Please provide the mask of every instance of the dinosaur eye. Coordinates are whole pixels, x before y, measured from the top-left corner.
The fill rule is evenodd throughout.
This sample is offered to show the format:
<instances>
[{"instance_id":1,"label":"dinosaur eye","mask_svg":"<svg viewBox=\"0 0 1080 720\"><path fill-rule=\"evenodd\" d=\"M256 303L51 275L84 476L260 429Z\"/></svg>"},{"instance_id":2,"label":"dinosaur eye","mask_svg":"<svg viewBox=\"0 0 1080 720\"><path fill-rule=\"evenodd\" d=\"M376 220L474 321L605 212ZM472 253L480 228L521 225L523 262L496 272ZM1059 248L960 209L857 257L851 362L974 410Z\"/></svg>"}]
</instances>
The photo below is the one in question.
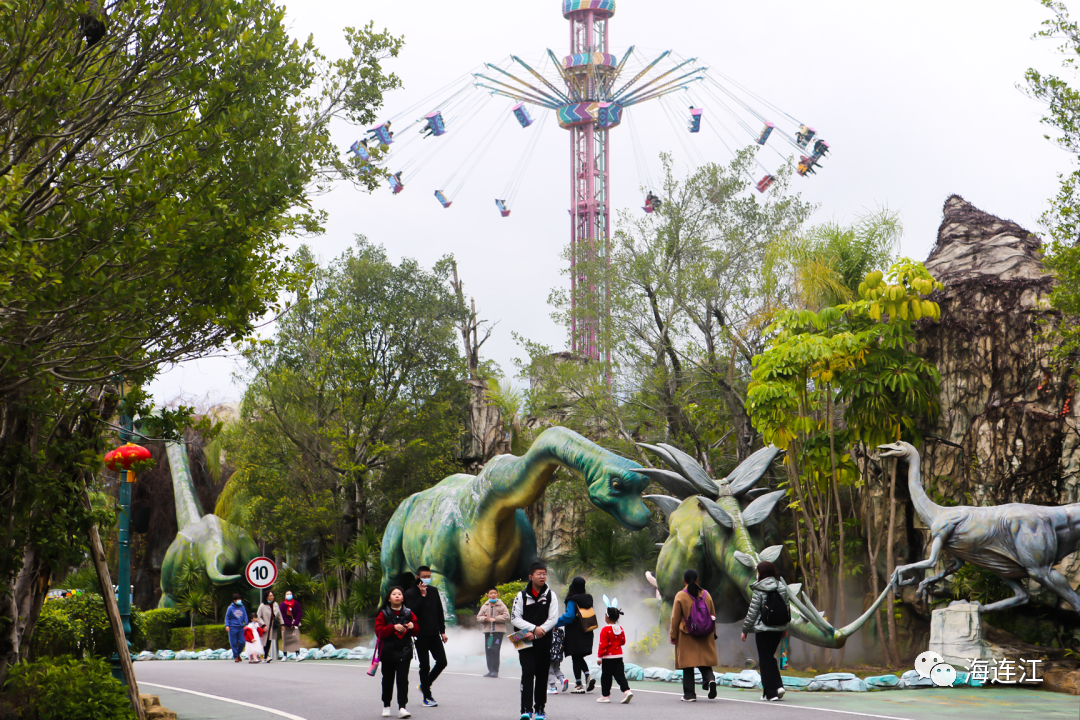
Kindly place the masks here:
<instances>
[{"instance_id":1,"label":"dinosaur eye","mask_svg":"<svg viewBox=\"0 0 1080 720\"><path fill-rule=\"evenodd\" d=\"M613 490L618 491L622 491L622 482L618 480L613 478L611 481L611 486Z\"/></svg>"}]
</instances>

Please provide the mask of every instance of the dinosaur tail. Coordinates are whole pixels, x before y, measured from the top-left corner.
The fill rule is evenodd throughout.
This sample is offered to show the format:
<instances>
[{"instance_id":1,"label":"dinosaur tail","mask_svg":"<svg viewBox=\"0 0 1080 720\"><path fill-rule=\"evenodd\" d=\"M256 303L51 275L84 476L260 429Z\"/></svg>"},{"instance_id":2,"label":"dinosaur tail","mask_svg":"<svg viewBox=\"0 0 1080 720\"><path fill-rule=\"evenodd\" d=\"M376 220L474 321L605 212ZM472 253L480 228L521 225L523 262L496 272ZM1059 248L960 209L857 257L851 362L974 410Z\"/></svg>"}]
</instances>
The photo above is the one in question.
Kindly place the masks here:
<instances>
[{"instance_id":1,"label":"dinosaur tail","mask_svg":"<svg viewBox=\"0 0 1080 720\"><path fill-rule=\"evenodd\" d=\"M856 620L840 629L835 628L825 620L805 595L802 601L795 597L791 597L792 604L797 611L788 627L791 634L811 644L822 647L838 649L844 646L847 640L869 620L885 600L890 588L886 587L872 605Z\"/></svg>"},{"instance_id":2,"label":"dinosaur tail","mask_svg":"<svg viewBox=\"0 0 1080 720\"><path fill-rule=\"evenodd\" d=\"M166 446L173 486L178 529L182 529L199 521L203 517L203 512L195 491L185 446L178 442L167 442Z\"/></svg>"}]
</instances>

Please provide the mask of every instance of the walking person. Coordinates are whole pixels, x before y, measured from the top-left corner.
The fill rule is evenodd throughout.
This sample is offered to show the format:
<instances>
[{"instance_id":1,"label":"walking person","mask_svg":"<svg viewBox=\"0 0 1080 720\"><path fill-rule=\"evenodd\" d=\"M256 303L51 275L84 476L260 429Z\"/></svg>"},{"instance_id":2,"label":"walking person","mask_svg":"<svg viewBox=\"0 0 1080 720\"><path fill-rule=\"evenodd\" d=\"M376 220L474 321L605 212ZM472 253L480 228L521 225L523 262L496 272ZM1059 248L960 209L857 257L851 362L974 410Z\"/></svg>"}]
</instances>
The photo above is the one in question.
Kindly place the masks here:
<instances>
[{"instance_id":1,"label":"walking person","mask_svg":"<svg viewBox=\"0 0 1080 720\"><path fill-rule=\"evenodd\" d=\"M488 672L484 677L497 678L499 673L501 647L506 628L505 622L510 621L510 611L499 597L497 589L493 586L487 592L487 599L478 612L477 619L484 631L486 656Z\"/></svg>"},{"instance_id":2,"label":"walking person","mask_svg":"<svg viewBox=\"0 0 1080 720\"><path fill-rule=\"evenodd\" d=\"M585 658L593 653L594 632L598 625L591 594L586 593L586 580L580 576L573 578L568 589L565 612L558 620L557 626L565 628L564 654L571 657L575 683L572 693L578 694L590 692L594 689L596 680L590 676Z\"/></svg>"},{"instance_id":3,"label":"walking person","mask_svg":"<svg viewBox=\"0 0 1080 720\"><path fill-rule=\"evenodd\" d=\"M281 611L272 591L268 591L263 602L258 609L258 617L266 629L265 643L266 647L266 662L271 662L277 658L277 633L283 622Z\"/></svg>"},{"instance_id":4,"label":"walking person","mask_svg":"<svg viewBox=\"0 0 1080 720\"><path fill-rule=\"evenodd\" d=\"M718 662L715 640L715 609L711 595L698 584L698 573L693 568L684 572L684 589L679 591L674 598L670 627L670 639L675 648L675 668L683 670L683 702L696 702L695 668L701 672L703 688L708 688L708 699L715 699L717 693L713 668Z\"/></svg>"},{"instance_id":5,"label":"walking person","mask_svg":"<svg viewBox=\"0 0 1080 720\"><path fill-rule=\"evenodd\" d=\"M439 705L432 696L432 685L447 666L447 660L444 645L448 639L445 630L445 618L443 604L437 588L431 587L432 572L429 566L420 566L417 571L417 581L415 586L405 592L405 603L414 613L419 620L420 632L416 639L416 652L419 662L420 689L423 696L423 705L427 707L435 707ZM429 664L434 659L434 665Z\"/></svg>"},{"instance_id":6,"label":"walking person","mask_svg":"<svg viewBox=\"0 0 1080 720\"><path fill-rule=\"evenodd\" d=\"M775 655L782 639L787 636L787 626L791 619L787 585L781 577L772 562L762 561L757 566L757 581L752 586L753 593L747 615L742 626L741 640L745 642L749 633L754 633L760 665L764 700L775 701L781 700L785 693L779 668Z\"/></svg>"},{"instance_id":7,"label":"walking person","mask_svg":"<svg viewBox=\"0 0 1080 720\"><path fill-rule=\"evenodd\" d=\"M241 662L241 653L244 647L244 629L249 621L247 613L239 593L234 593L232 603L226 610L224 623L228 633L230 645L235 663Z\"/></svg>"},{"instance_id":8,"label":"walking person","mask_svg":"<svg viewBox=\"0 0 1080 720\"><path fill-rule=\"evenodd\" d=\"M597 656L601 664L601 696L597 701L601 703L611 703L610 694L613 679L623 693L621 703L625 704L631 701L633 694L626 679L623 655L623 647L626 642L626 635L618 621L623 611L616 607L608 607L606 613L606 625L601 631Z\"/></svg>"},{"instance_id":9,"label":"walking person","mask_svg":"<svg viewBox=\"0 0 1080 720\"><path fill-rule=\"evenodd\" d=\"M546 679L550 666L550 632L554 629L559 618L557 596L546 584L547 566L540 562L534 562L530 568L529 583L514 599L511 615L511 623L516 630L523 633L523 646L519 648L519 658L521 673L521 720L546 720Z\"/></svg>"},{"instance_id":10,"label":"walking person","mask_svg":"<svg viewBox=\"0 0 1080 720\"><path fill-rule=\"evenodd\" d=\"M295 599L293 592L286 590L285 599L280 605L280 609L282 617L282 627L283 649L286 655L286 661L289 657L293 657L300 651L300 631L303 614L302 607L298 599Z\"/></svg>"},{"instance_id":11,"label":"walking person","mask_svg":"<svg viewBox=\"0 0 1080 720\"><path fill-rule=\"evenodd\" d=\"M248 657L248 664L259 664L264 651L263 646L262 637L265 632L265 628L257 617L253 616L248 624L244 627L245 651Z\"/></svg>"},{"instance_id":12,"label":"walking person","mask_svg":"<svg viewBox=\"0 0 1080 720\"><path fill-rule=\"evenodd\" d=\"M568 689L568 681L562 673L561 664L564 658L564 629L556 627L551 634L550 668L548 678L548 694L557 694L561 691L566 693Z\"/></svg>"},{"instance_id":13,"label":"walking person","mask_svg":"<svg viewBox=\"0 0 1080 720\"><path fill-rule=\"evenodd\" d=\"M390 717L390 709L396 684L399 708L398 718L409 718L412 714L407 710L408 696L409 668L413 654L413 637L417 636L420 628L417 617L405 604L405 594L400 587L391 587L375 619L375 633L378 639L380 662L382 666L382 717Z\"/></svg>"}]
</instances>

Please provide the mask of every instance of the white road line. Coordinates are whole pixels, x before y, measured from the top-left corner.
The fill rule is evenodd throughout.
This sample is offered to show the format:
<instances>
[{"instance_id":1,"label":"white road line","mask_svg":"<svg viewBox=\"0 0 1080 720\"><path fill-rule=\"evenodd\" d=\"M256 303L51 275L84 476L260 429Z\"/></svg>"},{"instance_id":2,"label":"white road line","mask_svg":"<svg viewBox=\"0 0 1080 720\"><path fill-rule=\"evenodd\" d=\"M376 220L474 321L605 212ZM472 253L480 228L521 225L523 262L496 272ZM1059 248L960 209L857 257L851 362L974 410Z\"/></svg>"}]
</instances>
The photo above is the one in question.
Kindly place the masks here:
<instances>
[{"instance_id":1,"label":"white road line","mask_svg":"<svg viewBox=\"0 0 1080 720\"><path fill-rule=\"evenodd\" d=\"M282 717L288 720L307 720L299 716L282 711L251 703L209 694L192 690L143 681L139 681L139 686L147 686L185 693L242 706L258 710Z\"/></svg>"},{"instance_id":2,"label":"white road line","mask_svg":"<svg viewBox=\"0 0 1080 720\"><path fill-rule=\"evenodd\" d=\"M875 718L882 720L912 720L907 718L862 712L817 707L813 706L789 704L782 702L769 706L794 710L809 710L839 714L852 715L860 717ZM715 699L730 702L760 705L764 701L758 700L749 700L719 696ZM638 688L635 692L670 695L677 697L683 697L681 692L664 691ZM478 677L482 678L484 676L474 673L444 671L443 675L456 675ZM333 665L343 667L354 667L349 665L339 664ZM504 676L508 679L521 679L514 676Z\"/></svg>"}]
</instances>

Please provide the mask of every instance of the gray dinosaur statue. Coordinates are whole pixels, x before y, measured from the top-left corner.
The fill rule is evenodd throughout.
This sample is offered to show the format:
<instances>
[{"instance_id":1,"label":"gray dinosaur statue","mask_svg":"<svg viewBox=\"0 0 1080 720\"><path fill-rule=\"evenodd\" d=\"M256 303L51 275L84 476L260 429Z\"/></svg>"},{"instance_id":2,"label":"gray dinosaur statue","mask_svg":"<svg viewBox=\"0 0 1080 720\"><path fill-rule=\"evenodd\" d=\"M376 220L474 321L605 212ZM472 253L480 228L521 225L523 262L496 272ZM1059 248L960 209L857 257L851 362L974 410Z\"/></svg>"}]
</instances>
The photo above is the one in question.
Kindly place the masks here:
<instances>
[{"instance_id":1,"label":"gray dinosaur statue","mask_svg":"<svg viewBox=\"0 0 1080 720\"><path fill-rule=\"evenodd\" d=\"M988 507L957 506L943 507L933 503L922 488L919 452L905 441L879 446L881 457L903 458L908 464L908 487L916 512L928 527L932 541L929 557L923 561L897 567L891 579L892 586L908 585L916 580L900 581L906 571L935 568L943 552L952 559L944 570L921 581L917 593L925 601L933 584L959 570L965 561L990 571L1005 581L1015 593L1013 597L979 607L980 614L1026 604L1031 597L1020 581L1025 578L1031 578L1070 604L1080 613L1080 597L1064 576L1052 567L1068 555L1080 549L1080 504L1045 506L1015 503Z\"/></svg>"}]
</instances>

